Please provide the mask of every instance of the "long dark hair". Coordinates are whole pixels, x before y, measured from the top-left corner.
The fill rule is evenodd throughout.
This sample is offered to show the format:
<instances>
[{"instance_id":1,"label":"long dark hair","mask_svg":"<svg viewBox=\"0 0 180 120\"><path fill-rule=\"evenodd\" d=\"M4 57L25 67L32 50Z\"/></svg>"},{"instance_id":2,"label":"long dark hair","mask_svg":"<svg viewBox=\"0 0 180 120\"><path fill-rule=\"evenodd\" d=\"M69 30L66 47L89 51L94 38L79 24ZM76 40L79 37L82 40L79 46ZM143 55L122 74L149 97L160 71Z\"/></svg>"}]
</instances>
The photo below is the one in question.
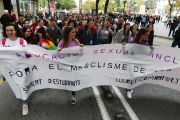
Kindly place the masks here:
<instances>
[{"instance_id":1,"label":"long dark hair","mask_svg":"<svg viewBox=\"0 0 180 120\"><path fill-rule=\"evenodd\" d=\"M27 29L31 29L29 30L31 31L33 30L29 27L24 26L22 30L22 37L28 42L26 43L37 44L37 38L32 31L31 34L32 35L26 38L25 37L25 31L26 33Z\"/></svg>"},{"instance_id":2,"label":"long dark hair","mask_svg":"<svg viewBox=\"0 0 180 120\"><path fill-rule=\"evenodd\" d=\"M135 43L140 44L139 40L140 40L141 35L145 34L145 33L149 32L147 28L141 28L136 35L133 40Z\"/></svg>"},{"instance_id":3,"label":"long dark hair","mask_svg":"<svg viewBox=\"0 0 180 120\"><path fill-rule=\"evenodd\" d=\"M48 40L51 41L53 40L49 37L51 36L48 36L45 32L45 31L44 27L42 27L38 29L37 33L42 33L42 39L43 39L49 44ZM39 42L39 38L38 36L38 40Z\"/></svg>"},{"instance_id":4,"label":"long dark hair","mask_svg":"<svg viewBox=\"0 0 180 120\"><path fill-rule=\"evenodd\" d=\"M123 26L121 25L125 23L120 23L120 25L119 23L117 29L119 30L123 28L120 26Z\"/></svg>"},{"instance_id":5,"label":"long dark hair","mask_svg":"<svg viewBox=\"0 0 180 120\"><path fill-rule=\"evenodd\" d=\"M148 24L146 28L149 28L147 27L152 26L152 29L153 27L154 29L153 24ZM150 33L150 35L154 35L154 31L153 29Z\"/></svg>"},{"instance_id":6,"label":"long dark hair","mask_svg":"<svg viewBox=\"0 0 180 120\"><path fill-rule=\"evenodd\" d=\"M126 23L124 26L124 31L123 35L125 35L126 27L128 24L130 27L130 23ZM130 29L128 29L127 34L128 35L129 35Z\"/></svg>"},{"instance_id":7,"label":"long dark hair","mask_svg":"<svg viewBox=\"0 0 180 120\"><path fill-rule=\"evenodd\" d=\"M16 24L12 23L9 23L3 26L3 30L2 34L3 32L3 37L7 38L8 37L6 33L6 27L11 26L13 26L15 31L17 32L16 35L18 37L22 37L22 36L21 32L19 28Z\"/></svg>"},{"instance_id":8,"label":"long dark hair","mask_svg":"<svg viewBox=\"0 0 180 120\"><path fill-rule=\"evenodd\" d=\"M63 31L62 38L64 42L63 44L63 48L67 48L68 44L69 37L69 33L74 29L76 29L74 27L70 26L66 26ZM73 40L78 46L78 43L76 39L73 39Z\"/></svg>"}]
</instances>

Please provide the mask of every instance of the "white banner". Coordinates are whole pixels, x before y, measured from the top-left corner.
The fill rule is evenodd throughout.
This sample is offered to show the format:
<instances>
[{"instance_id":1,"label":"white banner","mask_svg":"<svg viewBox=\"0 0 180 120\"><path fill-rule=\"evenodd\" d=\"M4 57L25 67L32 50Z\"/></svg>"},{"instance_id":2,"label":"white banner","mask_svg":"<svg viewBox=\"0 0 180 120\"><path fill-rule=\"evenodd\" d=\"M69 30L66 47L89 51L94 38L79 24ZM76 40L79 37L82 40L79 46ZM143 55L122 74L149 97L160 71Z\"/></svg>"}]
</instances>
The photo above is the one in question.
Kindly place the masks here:
<instances>
[{"instance_id":1,"label":"white banner","mask_svg":"<svg viewBox=\"0 0 180 120\"><path fill-rule=\"evenodd\" d=\"M112 85L130 89L145 83L150 83L157 84L172 88L180 91L179 82L180 76L178 72L180 68L180 62L179 49L172 48L168 47L152 49L148 48L150 47L134 44L128 44L124 46L120 44L113 44L111 45L105 45L91 46L79 47L79 46L63 49L60 51L53 50L55 51L46 50L40 47L36 46L32 46L23 47L19 46L6 48L0 48L0 67L2 72L15 94L17 98L21 99L26 100L33 91L47 88L60 89L74 91L80 90L84 88L95 86L106 85ZM165 71L159 71L161 70L167 70Z\"/></svg>"}]
</instances>

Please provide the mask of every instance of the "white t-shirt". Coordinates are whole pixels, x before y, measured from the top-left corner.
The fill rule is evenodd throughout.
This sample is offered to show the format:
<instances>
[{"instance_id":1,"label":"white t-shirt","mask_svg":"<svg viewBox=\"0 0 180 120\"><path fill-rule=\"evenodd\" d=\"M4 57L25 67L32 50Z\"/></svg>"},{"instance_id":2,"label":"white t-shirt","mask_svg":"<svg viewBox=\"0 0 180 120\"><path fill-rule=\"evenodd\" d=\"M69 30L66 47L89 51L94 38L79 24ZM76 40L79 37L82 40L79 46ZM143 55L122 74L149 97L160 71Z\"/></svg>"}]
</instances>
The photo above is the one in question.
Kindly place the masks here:
<instances>
[{"instance_id":1,"label":"white t-shirt","mask_svg":"<svg viewBox=\"0 0 180 120\"><path fill-rule=\"evenodd\" d=\"M8 38L6 38L5 46L4 47L11 47L20 45L20 37L18 37L18 39L14 41L13 41ZM27 45L27 43L25 39L23 43L25 45ZM0 46L1 47L3 47L2 43L2 40Z\"/></svg>"}]
</instances>

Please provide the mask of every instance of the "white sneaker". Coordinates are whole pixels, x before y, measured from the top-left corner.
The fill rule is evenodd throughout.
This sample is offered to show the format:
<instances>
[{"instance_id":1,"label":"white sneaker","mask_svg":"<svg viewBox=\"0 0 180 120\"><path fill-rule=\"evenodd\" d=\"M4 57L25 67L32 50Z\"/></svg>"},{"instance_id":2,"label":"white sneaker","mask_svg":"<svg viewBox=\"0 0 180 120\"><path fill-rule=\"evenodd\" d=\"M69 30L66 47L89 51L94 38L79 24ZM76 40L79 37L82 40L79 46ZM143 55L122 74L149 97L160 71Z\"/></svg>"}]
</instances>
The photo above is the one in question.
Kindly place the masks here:
<instances>
[{"instance_id":1,"label":"white sneaker","mask_svg":"<svg viewBox=\"0 0 180 120\"><path fill-rule=\"evenodd\" d=\"M22 111L22 115L27 115L28 113L28 105L23 105Z\"/></svg>"},{"instance_id":2,"label":"white sneaker","mask_svg":"<svg viewBox=\"0 0 180 120\"><path fill-rule=\"evenodd\" d=\"M133 90L127 92L127 96L130 100L132 98L132 94Z\"/></svg>"}]
</instances>

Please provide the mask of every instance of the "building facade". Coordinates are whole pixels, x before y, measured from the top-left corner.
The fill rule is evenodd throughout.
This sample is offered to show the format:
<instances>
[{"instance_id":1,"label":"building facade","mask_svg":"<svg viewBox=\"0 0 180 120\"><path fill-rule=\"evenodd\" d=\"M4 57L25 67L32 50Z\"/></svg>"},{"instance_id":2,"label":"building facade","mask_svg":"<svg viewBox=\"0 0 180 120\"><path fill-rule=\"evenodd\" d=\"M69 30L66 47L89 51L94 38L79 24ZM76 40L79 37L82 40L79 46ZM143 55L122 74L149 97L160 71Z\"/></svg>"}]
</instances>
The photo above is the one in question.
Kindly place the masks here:
<instances>
[{"instance_id":1,"label":"building facade","mask_svg":"<svg viewBox=\"0 0 180 120\"><path fill-rule=\"evenodd\" d=\"M156 9L155 13L158 14L166 14L167 12L165 8L165 5L167 8L168 4L168 0L158 0Z\"/></svg>"},{"instance_id":2,"label":"building facade","mask_svg":"<svg viewBox=\"0 0 180 120\"><path fill-rule=\"evenodd\" d=\"M144 0L144 4L147 11L149 11L154 14L157 6L157 0Z\"/></svg>"}]
</instances>

